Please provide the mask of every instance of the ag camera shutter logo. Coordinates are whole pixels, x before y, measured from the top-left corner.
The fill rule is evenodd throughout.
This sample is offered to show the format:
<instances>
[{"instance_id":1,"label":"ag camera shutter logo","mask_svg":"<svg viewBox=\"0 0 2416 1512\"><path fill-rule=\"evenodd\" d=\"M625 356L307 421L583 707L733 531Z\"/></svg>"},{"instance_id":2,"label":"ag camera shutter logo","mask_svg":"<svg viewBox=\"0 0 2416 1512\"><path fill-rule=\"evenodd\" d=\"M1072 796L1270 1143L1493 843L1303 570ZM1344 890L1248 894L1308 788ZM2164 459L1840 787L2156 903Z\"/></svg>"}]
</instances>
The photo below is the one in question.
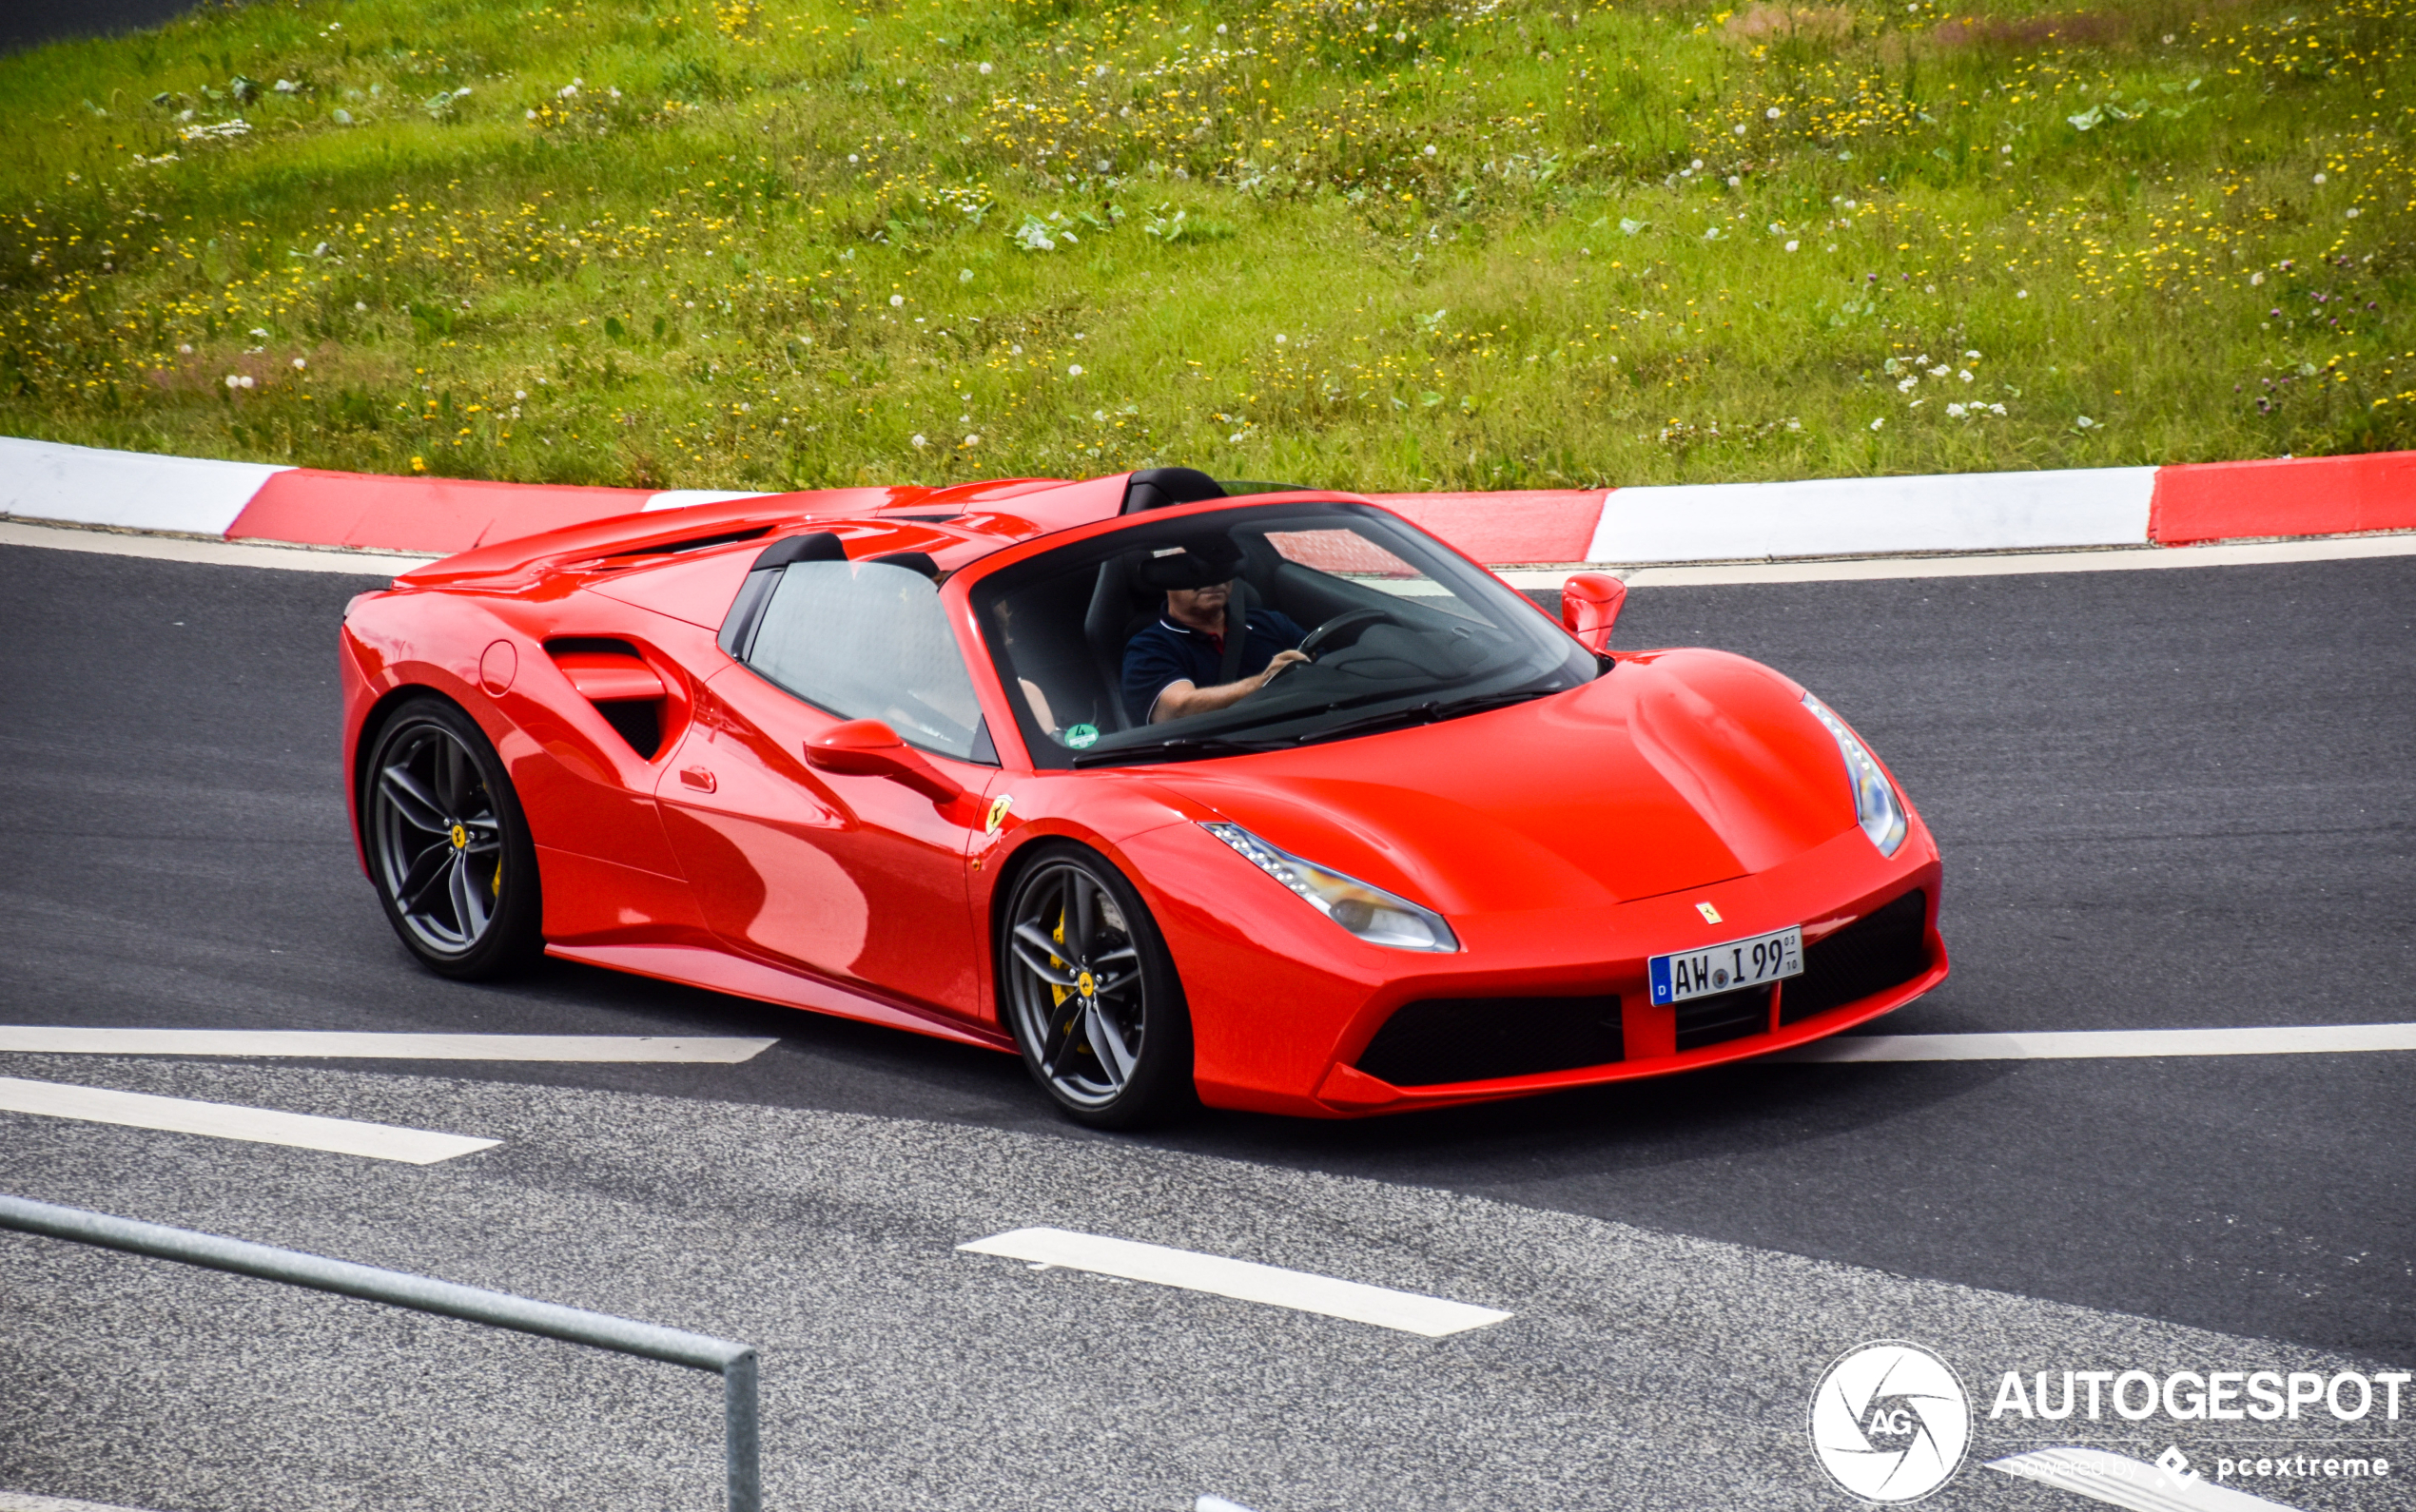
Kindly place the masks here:
<instances>
[{"instance_id":1,"label":"ag camera shutter logo","mask_svg":"<svg viewBox=\"0 0 2416 1512\"><path fill-rule=\"evenodd\" d=\"M1857 1347L1831 1364L1815 1387L1808 1419L1813 1453L1824 1471L1841 1489L1866 1502L1887 1504L1918 1502L1953 1479L1965 1455L1972 1431L1969 1397L1953 1368L1922 1346L1900 1341L1877 1341Z\"/></svg>"}]
</instances>

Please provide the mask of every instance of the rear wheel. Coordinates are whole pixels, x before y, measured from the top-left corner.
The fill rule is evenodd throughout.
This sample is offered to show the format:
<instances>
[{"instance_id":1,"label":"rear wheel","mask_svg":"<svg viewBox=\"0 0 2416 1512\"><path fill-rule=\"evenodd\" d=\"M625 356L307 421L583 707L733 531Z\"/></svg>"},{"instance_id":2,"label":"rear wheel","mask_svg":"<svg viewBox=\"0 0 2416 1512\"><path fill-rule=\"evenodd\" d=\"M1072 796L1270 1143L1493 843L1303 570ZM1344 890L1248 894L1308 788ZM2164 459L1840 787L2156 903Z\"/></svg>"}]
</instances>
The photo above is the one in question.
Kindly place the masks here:
<instances>
[{"instance_id":1,"label":"rear wheel","mask_svg":"<svg viewBox=\"0 0 2416 1512\"><path fill-rule=\"evenodd\" d=\"M386 916L404 944L430 969L452 978L473 979L501 975L533 960L541 951L539 885L533 842L499 757L474 720L458 707L435 695L421 695L399 707L380 730L363 779L361 816L365 850Z\"/></svg>"},{"instance_id":2,"label":"rear wheel","mask_svg":"<svg viewBox=\"0 0 2416 1512\"><path fill-rule=\"evenodd\" d=\"M1052 843L1021 872L1010 894L998 941L997 973L1006 1017L1030 1073L1068 1116L1096 1128L1127 1128L1165 1119L1193 1101L1191 1034L1179 982L1161 938L1137 891L1117 868L1090 850L1066 843Z\"/></svg>"}]
</instances>

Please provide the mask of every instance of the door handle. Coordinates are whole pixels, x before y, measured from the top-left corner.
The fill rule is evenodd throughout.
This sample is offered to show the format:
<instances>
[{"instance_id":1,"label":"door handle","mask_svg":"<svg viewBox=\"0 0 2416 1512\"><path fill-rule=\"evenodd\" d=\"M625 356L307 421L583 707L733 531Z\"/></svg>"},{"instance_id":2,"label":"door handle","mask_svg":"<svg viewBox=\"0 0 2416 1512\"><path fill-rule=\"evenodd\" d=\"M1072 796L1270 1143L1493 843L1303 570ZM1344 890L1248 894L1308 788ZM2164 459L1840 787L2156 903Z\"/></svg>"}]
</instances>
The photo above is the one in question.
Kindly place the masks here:
<instances>
[{"instance_id":1,"label":"door handle","mask_svg":"<svg viewBox=\"0 0 2416 1512\"><path fill-rule=\"evenodd\" d=\"M709 793L715 792L717 785L714 775L710 769L700 766L691 766L681 770L680 778L684 785Z\"/></svg>"}]
</instances>

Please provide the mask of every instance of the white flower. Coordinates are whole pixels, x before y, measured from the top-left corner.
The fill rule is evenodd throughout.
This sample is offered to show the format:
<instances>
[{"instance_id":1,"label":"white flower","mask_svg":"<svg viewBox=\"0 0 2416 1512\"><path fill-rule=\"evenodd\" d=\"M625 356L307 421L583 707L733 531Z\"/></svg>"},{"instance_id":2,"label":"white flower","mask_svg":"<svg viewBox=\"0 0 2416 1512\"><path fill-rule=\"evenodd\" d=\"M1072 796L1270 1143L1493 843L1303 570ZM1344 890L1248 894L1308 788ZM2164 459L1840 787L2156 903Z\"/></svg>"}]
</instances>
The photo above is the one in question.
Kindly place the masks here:
<instances>
[{"instance_id":1,"label":"white flower","mask_svg":"<svg viewBox=\"0 0 2416 1512\"><path fill-rule=\"evenodd\" d=\"M920 449L926 447L928 443L926 438L923 434L917 433L911 436L911 443L915 448Z\"/></svg>"},{"instance_id":2,"label":"white flower","mask_svg":"<svg viewBox=\"0 0 2416 1512\"><path fill-rule=\"evenodd\" d=\"M269 334L265 329L256 327L251 329L246 333L256 337L266 338Z\"/></svg>"},{"instance_id":3,"label":"white flower","mask_svg":"<svg viewBox=\"0 0 2416 1512\"><path fill-rule=\"evenodd\" d=\"M860 162L859 154L849 153L848 159L850 164L856 164Z\"/></svg>"},{"instance_id":4,"label":"white flower","mask_svg":"<svg viewBox=\"0 0 2416 1512\"><path fill-rule=\"evenodd\" d=\"M1023 352L1023 347L1019 343L1010 346L1010 355L1021 356Z\"/></svg>"},{"instance_id":5,"label":"white flower","mask_svg":"<svg viewBox=\"0 0 2416 1512\"><path fill-rule=\"evenodd\" d=\"M1719 233L1717 226L1706 228L1703 239L1706 241L1717 240Z\"/></svg>"},{"instance_id":6,"label":"white flower","mask_svg":"<svg viewBox=\"0 0 2416 1512\"><path fill-rule=\"evenodd\" d=\"M993 70L992 65L986 61L980 64L978 69L979 73L985 76L990 74Z\"/></svg>"},{"instance_id":7,"label":"white flower","mask_svg":"<svg viewBox=\"0 0 2416 1512\"><path fill-rule=\"evenodd\" d=\"M276 92L289 94L299 92L300 86L295 81L282 78L275 82L273 88Z\"/></svg>"},{"instance_id":8,"label":"white flower","mask_svg":"<svg viewBox=\"0 0 2416 1512\"><path fill-rule=\"evenodd\" d=\"M1093 414L1092 417L1095 422L1104 422L1106 417L1104 410L1095 410Z\"/></svg>"},{"instance_id":9,"label":"white flower","mask_svg":"<svg viewBox=\"0 0 2416 1512\"><path fill-rule=\"evenodd\" d=\"M1884 417L1879 417L1872 420L1869 427L1871 431L1876 432L1881 429L1884 423Z\"/></svg>"},{"instance_id":10,"label":"white flower","mask_svg":"<svg viewBox=\"0 0 2416 1512\"><path fill-rule=\"evenodd\" d=\"M2010 155L2013 150L2011 145L2000 145L2000 155Z\"/></svg>"},{"instance_id":11,"label":"white flower","mask_svg":"<svg viewBox=\"0 0 2416 1512\"><path fill-rule=\"evenodd\" d=\"M556 92L559 99L571 99L576 97L579 91L575 83L564 87Z\"/></svg>"},{"instance_id":12,"label":"white flower","mask_svg":"<svg viewBox=\"0 0 2416 1512\"><path fill-rule=\"evenodd\" d=\"M1952 417L1960 418L1966 415L1966 407L1960 403L1950 403L1945 407L1947 416Z\"/></svg>"},{"instance_id":13,"label":"white flower","mask_svg":"<svg viewBox=\"0 0 2416 1512\"><path fill-rule=\"evenodd\" d=\"M1274 338L1275 343L1278 345L1286 344L1288 340L1287 335L1283 333L1276 333Z\"/></svg>"},{"instance_id":14,"label":"white flower","mask_svg":"<svg viewBox=\"0 0 2416 1512\"><path fill-rule=\"evenodd\" d=\"M193 348L189 343L179 343L178 350L181 355L191 355Z\"/></svg>"},{"instance_id":15,"label":"white flower","mask_svg":"<svg viewBox=\"0 0 2416 1512\"><path fill-rule=\"evenodd\" d=\"M2344 211L2344 219L2357 219L2362 213L2360 207L2352 206Z\"/></svg>"},{"instance_id":16,"label":"white flower","mask_svg":"<svg viewBox=\"0 0 2416 1512\"><path fill-rule=\"evenodd\" d=\"M1734 187L1741 186L1742 180L1740 176L1736 175L1730 175L1726 181L1729 186Z\"/></svg>"},{"instance_id":17,"label":"white flower","mask_svg":"<svg viewBox=\"0 0 2416 1512\"><path fill-rule=\"evenodd\" d=\"M525 110L524 119L532 121L537 119L537 111L532 107ZM339 110L338 114L340 118L343 118L343 113Z\"/></svg>"},{"instance_id":18,"label":"white flower","mask_svg":"<svg viewBox=\"0 0 2416 1512\"><path fill-rule=\"evenodd\" d=\"M353 118L347 109L338 108L332 114L333 121L340 126L348 126L353 124Z\"/></svg>"},{"instance_id":19,"label":"white flower","mask_svg":"<svg viewBox=\"0 0 2416 1512\"><path fill-rule=\"evenodd\" d=\"M230 389L235 389L242 386L242 378L240 375L230 374L225 377L224 383Z\"/></svg>"},{"instance_id":20,"label":"white flower","mask_svg":"<svg viewBox=\"0 0 2416 1512\"><path fill-rule=\"evenodd\" d=\"M892 308L902 307L905 302L904 297L894 293L889 299L889 303Z\"/></svg>"},{"instance_id":21,"label":"white flower","mask_svg":"<svg viewBox=\"0 0 2416 1512\"><path fill-rule=\"evenodd\" d=\"M2096 429L2097 423L2088 417L2084 415L2077 417L2075 423L2076 428L2082 430Z\"/></svg>"},{"instance_id":22,"label":"white flower","mask_svg":"<svg viewBox=\"0 0 2416 1512\"><path fill-rule=\"evenodd\" d=\"M2314 184L2321 185L2327 182L2327 175L2321 171L2313 175L2312 182Z\"/></svg>"},{"instance_id":23,"label":"white flower","mask_svg":"<svg viewBox=\"0 0 2416 1512\"><path fill-rule=\"evenodd\" d=\"M1980 359L1981 355L1978 350L1967 350L1964 354L1965 358L1970 359L1977 360Z\"/></svg>"},{"instance_id":24,"label":"white flower","mask_svg":"<svg viewBox=\"0 0 2416 1512\"><path fill-rule=\"evenodd\" d=\"M1987 406L1991 413L2001 417L2007 413L2004 404L1999 401Z\"/></svg>"},{"instance_id":25,"label":"white flower","mask_svg":"<svg viewBox=\"0 0 2416 1512\"><path fill-rule=\"evenodd\" d=\"M1094 75L1098 77L1104 77L1111 71L1107 64L1099 64L1094 70Z\"/></svg>"},{"instance_id":26,"label":"white flower","mask_svg":"<svg viewBox=\"0 0 2416 1512\"><path fill-rule=\"evenodd\" d=\"M1944 378L1950 375L1951 369L1943 364L1929 369L1929 376L1936 378Z\"/></svg>"},{"instance_id":27,"label":"white flower","mask_svg":"<svg viewBox=\"0 0 2416 1512\"><path fill-rule=\"evenodd\" d=\"M1778 107L1771 107L1765 112L1765 118L1774 121L1781 119L1783 113Z\"/></svg>"},{"instance_id":28,"label":"white flower","mask_svg":"<svg viewBox=\"0 0 2416 1512\"><path fill-rule=\"evenodd\" d=\"M1432 144L1427 144L1423 149L1423 155L1431 159L1437 156L1437 147Z\"/></svg>"},{"instance_id":29,"label":"white flower","mask_svg":"<svg viewBox=\"0 0 2416 1512\"><path fill-rule=\"evenodd\" d=\"M298 357L291 360L292 367L298 371L306 369L307 363L305 359Z\"/></svg>"},{"instance_id":30,"label":"white flower","mask_svg":"<svg viewBox=\"0 0 2416 1512\"><path fill-rule=\"evenodd\" d=\"M524 400L527 397L524 390L515 390L514 395L515 400Z\"/></svg>"},{"instance_id":31,"label":"white flower","mask_svg":"<svg viewBox=\"0 0 2416 1512\"><path fill-rule=\"evenodd\" d=\"M1919 375L1908 375L1896 385L1900 393L1909 393L1916 387L1919 381Z\"/></svg>"},{"instance_id":32,"label":"white flower","mask_svg":"<svg viewBox=\"0 0 2416 1512\"><path fill-rule=\"evenodd\" d=\"M1784 244L1784 250L1791 253L1799 249L1800 242L1796 240L1790 239Z\"/></svg>"},{"instance_id":33,"label":"white flower","mask_svg":"<svg viewBox=\"0 0 2416 1512\"><path fill-rule=\"evenodd\" d=\"M1701 171L1705 165L1704 160L1698 158L1691 161L1691 169L1694 171Z\"/></svg>"},{"instance_id":34,"label":"white flower","mask_svg":"<svg viewBox=\"0 0 2416 1512\"><path fill-rule=\"evenodd\" d=\"M981 438L978 434L966 434L963 444L966 447L977 446L980 442Z\"/></svg>"},{"instance_id":35,"label":"white flower","mask_svg":"<svg viewBox=\"0 0 2416 1512\"><path fill-rule=\"evenodd\" d=\"M959 279L960 283L968 283L973 281L974 273L970 268L964 268L960 270Z\"/></svg>"},{"instance_id":36,"label":"white flower","mask_svg":"<svg viewBox=\"0 0 2416 1512\"><path fill-rule=\"evenodd\" d=\"M2027 300L2029 292L2025 289L2017 291L2017 299Z\"/></svg>"},{"instance_id":37,"label":"white flower","mask_svg":"<svg viewBox=\"0 0 2416 1512\"><path fill-rule=\"evenodd\" d=\"M1746 123L1737 123L1733 128L1733 133L1739 137L1745 136L1747 129Z\"/></svg>"},{"instance_id":38,"label":"white flower","mask_svg":"<svg viewBox=\"0 0 2416 1512\"><path fill-rule=\"evenodd\" d=\"M1226 24L1220 23L1216 28L1216 34L1220 35L1225 35L1227 31Z\"/></svg>"},{"instance_id":39,"label":"white flower","mask_svg":"<svg viewBox=\"0 0 2416 1512\"><path fill-rule=\"evenodd\" d=\"M1069 364L1068 371L1068 377L1078 378L1083 375L1084 369L1079 364Z\"/></svg>"},{"instance_id":40,"label":"white flower","mask_svg":"<svg viewBox=\"0 0 2416 1512\"><path fill-rule=\"evenodd\" d=\"M1962 382L1969 383L1976 381L1975 375L1967 368L1958 371L1958 376Z\"/></svg>"}]
</instances>

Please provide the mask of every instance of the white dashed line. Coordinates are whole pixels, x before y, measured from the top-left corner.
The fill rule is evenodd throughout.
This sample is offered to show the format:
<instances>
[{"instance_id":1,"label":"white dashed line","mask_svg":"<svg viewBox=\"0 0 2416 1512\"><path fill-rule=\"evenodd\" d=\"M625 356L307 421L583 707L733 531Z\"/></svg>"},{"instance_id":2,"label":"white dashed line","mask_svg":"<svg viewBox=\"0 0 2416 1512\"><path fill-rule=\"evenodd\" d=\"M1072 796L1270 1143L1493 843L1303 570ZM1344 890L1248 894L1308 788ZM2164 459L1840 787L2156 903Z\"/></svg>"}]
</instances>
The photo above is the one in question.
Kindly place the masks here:
<instances>
[{"instance_id":1,"label":"white dashed line","mask_svg":"<svg viewBox=\"0 0 2416 1512\"><path fill-rule=\"evenodd\" d=\"M438 1034L343 1032L180 1030L19 1026L0 1026L0 1053L516 1061L566 1063L742 1063L779 1042L774 1038Z\"/></svg>"},{"instance_id":2,"label":"white dashed line","mask_svg":"<svg viewBox=\"0 0 2416 1512\"><path fill-rule=\"evenodd\" d=\"M1203 1292L1374 1325L1435 1339L1507 1320L1511 1313L1331 1277L1155 1245L1049 1228L1026 1228L959 1246L960 1250L1000 1256Z\"/></svg>"},{"instance_id":3,"label":"white dashed line","mask_svg":"<svg viewBox=\"0 0 2416 1512\"><path fill-rule=\"evenodd\" d=\"M1766 1058L1775 1062L1831 1062L1978 1060L2275 1055L2416 1050L2416 1022L2381 1024L2199 1029L1878 1036L1841 1036L1774 1054Z\"/></svg>"},{"instance_id":4,"label":"white dashed line","mask_svg":"<svg viewBox=\"0 0 2416 1512\"><path fill-rule=\"evenodd\" d=\"M10 1112L323 1151L425 1166L496 1146L498 1141L379 1124L104 1089L0 1076L0 1112Z\"/></svg>"},{"instance_id":5,"label":"white dashed line","mask_svg":"<svg viewBox=\"0 0 2416 1512\"><path fill-rule=\"evenodd\" d=\"M2167 1475L2158 1465L2091 1447L2060 1447L2036 1450L1986 1463L1989 1468L2137 1512L2292 1512L2285 1505L2213 1482L2185 1468L2187 1481Z\"/></svg>"}]
</instances>

